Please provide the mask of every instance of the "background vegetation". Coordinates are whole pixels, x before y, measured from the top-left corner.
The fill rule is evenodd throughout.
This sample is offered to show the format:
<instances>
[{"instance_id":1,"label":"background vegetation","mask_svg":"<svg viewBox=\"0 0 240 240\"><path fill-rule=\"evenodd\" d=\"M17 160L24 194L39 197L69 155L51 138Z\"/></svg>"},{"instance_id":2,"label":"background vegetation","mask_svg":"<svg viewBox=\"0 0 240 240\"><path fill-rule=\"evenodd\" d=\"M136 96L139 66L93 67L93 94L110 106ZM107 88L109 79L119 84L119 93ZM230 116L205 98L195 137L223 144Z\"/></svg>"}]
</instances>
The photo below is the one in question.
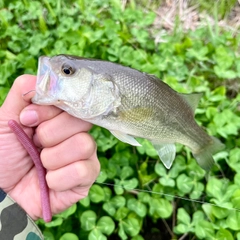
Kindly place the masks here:
<instances>
[{"instance_id":1,"label":"background vegetation","mask_svg":"<svg viewBox=\"0 0 240 240\"><path fill-rule=\"evenodd\" d=\"M2 103L14 79L19 75L25 73L36 74L38 57L42 55L54 55L62 53L107 60L120 63L157 76L178 92L205 92L196 112L196 120L210 134L219 138L227 146L223 151L215 155L216 164L208 174L198 166L188 149L178 145L177 157L171 169L166 171L149 142L141 140L143 147L136 148L118 141L108 131L95 126L91 132L98 144L98 154L101 164L101 174L91 189L88 197L82 200L63 213L54 217L52 222L47 224L41 220L37 222L48 240L127 239L137 240L148 239L193 239L240 240L240 111L240 58L239 54L240 36L238 31L233 32L219 27L217 23L213 25L206 21L193 30L184 30L178 18L170 32L155 23L159 13L155 9L164 1L143 1L95 0L91 1L83 0L45 0L41 1L21 0L6 1L0 0L0 99ZM214 11L216 19L220 19L228 14L237 1L221 1ZM211 9L208 1L199 1L199 11Z\"/></svg>"}]
</instances>

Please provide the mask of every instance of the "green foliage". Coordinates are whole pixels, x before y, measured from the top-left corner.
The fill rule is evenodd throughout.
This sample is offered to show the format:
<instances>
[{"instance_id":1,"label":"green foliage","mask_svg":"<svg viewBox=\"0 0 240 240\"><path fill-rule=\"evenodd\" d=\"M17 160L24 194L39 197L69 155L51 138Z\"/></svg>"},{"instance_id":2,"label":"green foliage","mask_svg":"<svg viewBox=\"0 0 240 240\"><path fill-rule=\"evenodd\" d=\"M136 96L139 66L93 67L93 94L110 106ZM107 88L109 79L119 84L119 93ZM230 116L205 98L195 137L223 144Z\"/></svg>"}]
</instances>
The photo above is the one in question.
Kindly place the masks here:
<instances>
[{"instance_id":1,"label":"green foliage","mask_svg":"<svg viewBox=\"0 0 240 240\"><path fill-rule=\"evenodd\" d=\"M216 1L212 0L206 1L202 0L196 1L197 0L192 0L191 3L192 4L198 4L199 8L203 11L207 11L210 15L217 15L215 16L219 18L217 19L221 19L225 17L229 14L231 9L236 5L238 1L236 0L222 0Z\"/></svg>"},{"instance_id":2,"label":"green foliage","mask_svg":"<svg viewBox=\"0 0 240 240\"><path fill-rule=\"evenodd\" d=\"M159 239L181 238L188 236L189 239L240 239L240 189L240 113L239 109L240 95L240 60L239 53L240 35L233 36L230 32L222 31L217 27L204 27L184 34L179 25L171 35L163 30L153 29L152 24L155 18L155 14L138 7L137 1L130 1L124 10L121 5L121 1L113 0L96 0L92 1L80 0L57 1L53 0L36 1L24 0L25 1L14 0L4 2L0 1L0 47L0 103L2 103L14 79L19 75L25 73L36 74L38 57L42 55L54 55L62 53L102 59L117 62L156 75L177 91L182 92L203 92L204 94L196 111L196 119L210 134L220 138L227 148L215 155L216 164L208 175L198 165L188 149L177 145L177 156L171 169L167 171L159 160L153 147L147 140L139 139L142 146L136 148L118 141L106 130L94 126L91 132L98 145L98 154L101 165L101 173L89 192L89 196L62 213L54 216L52 223L38 222L46 238L50 240L59 239L81 240L104 239L130 239L134 240L151 239L152 235Z\"/></svg>"}]
</instances>

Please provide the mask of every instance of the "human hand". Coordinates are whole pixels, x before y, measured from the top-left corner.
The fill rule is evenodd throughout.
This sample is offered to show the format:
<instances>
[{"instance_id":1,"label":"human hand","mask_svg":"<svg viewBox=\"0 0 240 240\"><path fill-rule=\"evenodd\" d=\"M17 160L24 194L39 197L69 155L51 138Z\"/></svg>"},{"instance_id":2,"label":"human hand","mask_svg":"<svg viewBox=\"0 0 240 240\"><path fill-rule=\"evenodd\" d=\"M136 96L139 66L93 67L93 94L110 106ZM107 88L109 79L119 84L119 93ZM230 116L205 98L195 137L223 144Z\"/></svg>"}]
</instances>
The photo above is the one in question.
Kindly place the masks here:
<instances>
[{"instance_id":1,"label":"human hand","mask_svg":"<svg viewBox=\"0 0 240 240\"><path fill-rule=\"evenodd\" d=\"M47 171L46 177L47 183L50 189L50 200L52 212L57 213L62 211L69 207L74 203L88 195L89 189L99 174L100 167L96 153L96 146L94 141L87 131L91 128L91 124L71 116L57 108L52 106L42 106L31 104L30 98L31 94L26 95L24 99L21 95L35 88L36 76L24 75L16 79L5 101L0 109L0 187L6 192L34 219L42 217L39 183L36 169L31 159L8 125L8 120L13 119L22 124L22 127L29 137L33 139L37 147L42 148L41 155L42 162Z\"/></svg>"}]
</instances>

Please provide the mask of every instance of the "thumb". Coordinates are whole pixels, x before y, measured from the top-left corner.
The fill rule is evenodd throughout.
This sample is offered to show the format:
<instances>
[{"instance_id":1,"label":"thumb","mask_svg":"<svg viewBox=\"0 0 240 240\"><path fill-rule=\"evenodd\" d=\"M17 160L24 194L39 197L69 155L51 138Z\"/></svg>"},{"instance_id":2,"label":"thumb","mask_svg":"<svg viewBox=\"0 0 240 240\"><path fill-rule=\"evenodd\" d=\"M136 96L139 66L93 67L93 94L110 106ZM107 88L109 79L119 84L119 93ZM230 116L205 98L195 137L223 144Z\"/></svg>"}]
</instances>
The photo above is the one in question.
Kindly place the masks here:
<instances>
[{"instance_id":1,"label":"thumb","mask_svg":"<svg viewBox=\"0 0 240 240\"><path fill-rule=\"evenodd\" d=\"M30 98L23 98L23 94L24 94L32 90L35 90L36 78L36 76L30 75L22 75L17 78L14 82L3 104L0 109L0 120L7 120L14 119L18 121L21 110L31 103Z\"/></svg>"}]
</instances>

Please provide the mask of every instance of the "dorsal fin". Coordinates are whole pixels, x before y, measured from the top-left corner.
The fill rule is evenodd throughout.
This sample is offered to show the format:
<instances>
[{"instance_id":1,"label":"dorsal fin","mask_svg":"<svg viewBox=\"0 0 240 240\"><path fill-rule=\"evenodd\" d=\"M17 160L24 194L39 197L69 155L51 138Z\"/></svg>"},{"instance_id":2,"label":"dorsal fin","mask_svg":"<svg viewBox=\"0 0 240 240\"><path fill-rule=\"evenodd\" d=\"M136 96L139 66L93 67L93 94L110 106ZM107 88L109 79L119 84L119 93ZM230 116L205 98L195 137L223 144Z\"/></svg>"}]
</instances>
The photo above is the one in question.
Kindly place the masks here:
<instances>
[{"instance_id":1,"label":"dorsal fin","mask_svg":"<svg viewBox=\"0 0 240 240\"><path fill-rule=\"evenodd\" d=\"M180 95L185 99L188 104L189 104L193 111L194 112L198 105L200 100L203 95L203 93L197 93L185 94L181 93Z\"/></svg>"}]
</instances>

